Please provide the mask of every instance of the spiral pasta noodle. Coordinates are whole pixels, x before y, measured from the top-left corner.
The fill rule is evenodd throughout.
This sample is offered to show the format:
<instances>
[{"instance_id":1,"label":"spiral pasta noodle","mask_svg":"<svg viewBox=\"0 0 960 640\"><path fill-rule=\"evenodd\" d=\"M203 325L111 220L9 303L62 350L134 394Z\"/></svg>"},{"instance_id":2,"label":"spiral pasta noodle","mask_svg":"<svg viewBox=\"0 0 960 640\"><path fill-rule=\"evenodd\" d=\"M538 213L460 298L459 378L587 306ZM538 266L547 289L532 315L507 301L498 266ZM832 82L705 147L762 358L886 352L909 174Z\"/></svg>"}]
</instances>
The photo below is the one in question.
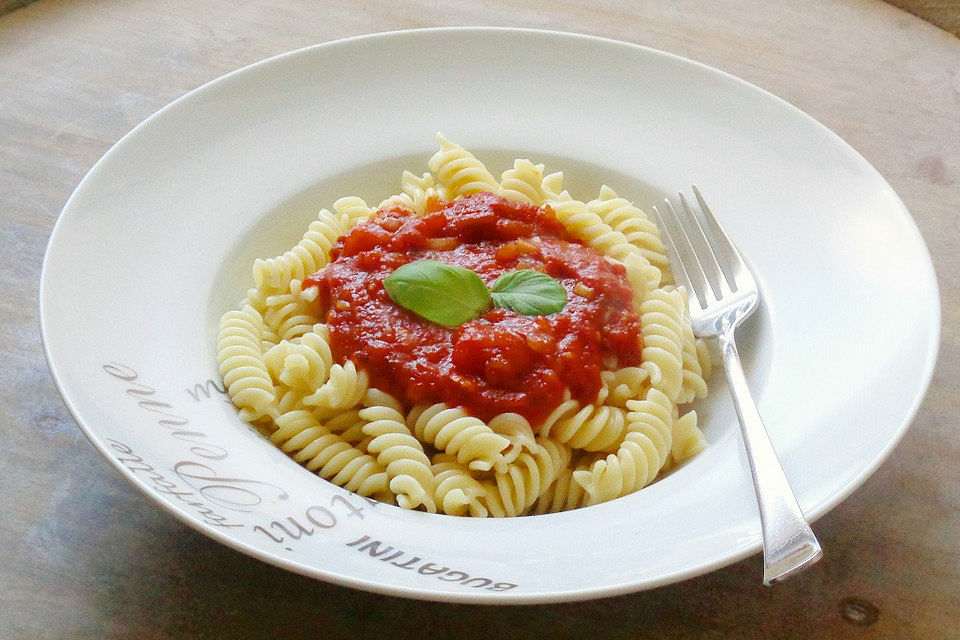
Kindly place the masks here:
<instances>
[{"instance_id":1,"label":"spiral pasta noodle","mask_svg":"<svg viewBox=\"0 0 960 640\"><path fill-rule=\"evenodd\" d=\"M708 446L696 412L682 406L706 395L712 367L711 349L692 332L686 290L675 285L658 227L641 209L604 185L592 201L577 200L565 189L563 172L546 173L545 165L519 158L496 177L476 156L452 141L438 135L439 149L428 161L429 173L402 172L399 192L384 198L376 209L357 196L340 197L314 219L296 245L278 256L254 261L252 285L239 307L222 315L217 338L217 363L228 394L243 418L292 459L327 480L359 494L410 509L451 516L500 517L545 514L602 503L637 491L684 464ZM510 201L549 210L572 237L623 267L621 273L632 294L632 310L640 327L632 366L616 366L618 357L603 358L599 393L589 403L575 400L570 389L544 419L533 424L522 415L505 410L486 421L451 403L408 401L376 387L395 390L358 356L343 355L342 338L332 347L333 310L319 308L332 294L320 279L308 277L330 264L332 247L355 226L372 219L383 208L403 208L426 218L428 223L446 224L444 202L486 191ZM375 233L395 233L385 224Z\"/></svg>"},{"instance_id":2,"label":"spiral pasta noodle","mask_svg":"<svg viewBox=\"0 0 960 640\"><path fill-rule=\"evenodd\" d=\"M506 198L514 201L537 205L542 204L545 198L543 180L544 164L534 165L531 161L524 159L519 159L514 162L514 167L505 171L501 177L499 188L499 194Z\"/></svg>"},{"instance_id":3,"label":"spiral pasta noodle","mask_svg":"<svg viewBox=\"0 0 960 640\"><path fill-rule=\"evenodd\" d=\"M635 491L652 482L665 462L671 450L673 404L665 394L652 387L644 400L631 400L627 402L629 410L627 431L616 453L594 462L589 470L579 470L574 473L574 481L581 485L589 497L589 505L607 501Z\"/></svg>"},{"instance_id":4,"label":"spiral pasta noodle","mask_svg":"<svg viewBox=\"0 0 960 640\"><path fill-rule=\"evenodd\" d=\"M460 146L438 135L441 146L440 150L431 158L428 164L430 170L435 176L437 182L446 188L448 197L454 198L484 191L497 192L499 187L496 181L487 169L474 155Z\"/></svg>"},{"instance_id":5,"label":"spiral pasta noodle","mask_svg":"<svg viewBox=\"0 0 960 640\"><path fill-rule=\"evenodd\" d=\"M275 413L273 405L276 397L272 381L263 358L261 339L262 316L252 307L248 305L241 310L228 312L221 318L217 344L219 370L229 396L240 411L241 418L250 422Z\"/></svg>"},{"instance_id":6,"label":"spiral pasta noodle","mask_svg":"<svg viewBox=\"0 0 960 640\"><path fill-rule=\"evenodd\" d=\"M506 438L494 432L486 423L470 415L462 408L453 408L441 403L432 405L414 407L407 419L418 439L457 457L457 461L477 471L487 471L493 468L502 469L507 464L502 453L510 444Z\"/></svg>"},{"instance_id":7,"label":"spiral pasta noodle","mask_svg":"<svg viewBox=\"0 0 960 640\"><path fill-rule=\"evenodd\" d=\"M626 241L637 247L650 264L658 268L663 275L663 284L669 284L673 282L666 251L655 223L640 209L616 194L612 189L605 185L601 188L598 198L587 203L588 209L596 214L615 231L622 233Z\"/></svg>"},{"instance_id":8,"label":"spiral pasta noodle","mask_svg":"<svg viewBox=\"0 0 960 640\"><path fill-rule=\"evenodd\" d=\"M683 381L682 325L684 302L683 293L677 290L671 291L656 289L649 296L641 305L641 323L644 347L642 352L643 362L642 366L649 372L652 386L662 390L672 401L676 401L681 392Z\"/></svg>"},{"instance_id":9,"label":"spiral pasta noodle","mask_svg":"<svg viewBox=\"0 0 960 640\"><path fill-rule=\"evenodd\" d=\"M383 465L368 454L363 453L323 426L311 412L304 410L297 410L276 416L275 422L278 429L269 437L273 442L299 462L322 477L361 495L383 497L387 489L387 474Z\"/></svg>"},{"instance_id":10,"label":"spiral pasta noodle","mask_svg":"<svg viewBox=\"0 0 960 640\"><path fill-rule=\"evenodd\" d=\"M601 378L603 385L598 401L602 399L604 403L620 407L625 407L627 401L638 396L649 379L649 371L641 367L626 367L619 369L601 372Z\"/></svg>"},{"instance_id":11,"label":"spiral pasta noodle","mask_svg":"<svg viewBox=\"0 0 960 640\"><path fill-rule=\"evenodd\" d=\"M543 201L559 201L572 199L569 195L563 188L563 172L556 172L551 174L544 176L541 182L540 191L543 195Z\"/></svg>"},{"instance_id":12,"label":"spiral pasta noodle","mask_svg":"<svg viewBox=\"0 0 960 640\"><path fill-rule=\"evenodd\" d=\"M627 241L626 237L620 232L615 230L607 224L582 201L571 200L553 200L546 202L553 210L559 220L577 237L600 252L622 262L628 256L632 254L642 255L640 249Z\"/></svg>"},{"instance_id":13,"label":"spiral pasta noodle","mask_svg":"<svg viewBox=\"0 0 960 640\"><path fill-rule=\"evenodd\" d=\"M538 438L537 443L538 447L531 453L522 453L516 461L507 466L504 471L496 474L494 480L483 485L486 490L481 500L489 512L495 517L516 516L530 508L555 480L560 470L566 467L571 457L570 448L547 438Z\"/></svg>"},{"instance_id":14,"label":"spiral pasta noodle","mask_svg":"<svg viewBox=\"0 0 960 640\"><path fill-rule=\"evenodd\" d=\"M333 203L333 207L340 222L348 229L369 218L376 211L369 207L364 200L356 196L348 196L338 199Z\"/></svg>"},{"instance_id":15,"label":"spiral pasta noodle","mask_svg":"<svg viewBox=\"0 0 960 640\"><path fill-rule=\"evenodd\" d=\"M390 489L396 496L399 506L410 509L422 506L431 513L436 512L435 492L436 484L429 459L424 452L422 445L410 432L401 413L388 406L372 406L362 409L359 413L360 417L369 422L363 428L363 433L373 438L367 446L368 451L377 456L378 463L385 467Z\"/></svg>"},{"instance_id":16,"label":"spiral pasta noodle","mask_svg":"<svg viewBox=\"0 0 960 640\"><path fill-rule=\"evenodd\" d=\"M266 293L282 293L287 290L291 281L295 279L301 280L326 265L329 260L329 252L336 240L348 230L342 219L324 208L319 214L317 220L311 222L300 242L287 252L274 258L258 259L254 262L253 273L257 288Z\"/></svg>"},{"instance_id":17,"label":"spiral pasta noodle","mask_svg":"<svg viewBox=\"0 0 960 640\"><path fill-rule=\"evenodd\" d=\"M709 353L704 342L695 338L690 324L688 307L685 292L683 292L684 302L683 310L684 318L681 324L682 376L681 391L677 399L677 403L688 403L697 398L706 397L708 390L705 378L709 377L710 369Z\"/></svg>"},{"instance_id":18,"label":"spiral pasta noodle","mask_svg":"<svg viewBox=\"0 0 960 640\"><path fill-rule=\"evenodd\" d=\"M484 503L487 490L464 466L457 462L455 457L448 454L439 454L434 457L431 469L436 482L435 499L438 510L446 514L458 516L469 515L477 517L486 517L489 513Z\"/></svg>"},{"instance_id":19,"label":"spiral pasta noodle","mask_svg":"<svg viewBox=\"0 0 960 640\"><path fill-rule=\"evenodd\" d=\"M539 515L569 510L587 505L588 495L582 485L574 481L574 474L579 471L587 471L594 461L593 455L585 455L569 467L561 468L555 480L547 488L530 509L530 513Z\"/></svg>"},{"instance_id":20,"label":"spiral pasta noodle","mask_svg":"<svg viewBox=\"0 0 960 640\"><path fill-rule=\"evenodd\" d=\"M615 448L624 435L626 424L625 411L617 407L605 405L588 405L581 407L576 401L568 399L560 404L545 420L538 430L541 435L550 438L574 448L590 451L604 451Z\"/></svg>"},{"instance_id":21,"label":"spiral pasta noodle","mask_svg":"<svg viewBox=\"0 0 960 640\"><path fill-rule=\"evenodd\" d=\"M533 429L528 421L521 415L514 413L504 413L496 416L489 421L488 426L497 434L507 439L509 443L506 449L501 452L506 463L513 462L524 450L531 451L537 447Z\"/></svg>"},{"instance_id":22,"label":"spiral pasta noodle","mask_svg":"<svg viewBox=\"0 0 960 640\"><path fill-rule=\"evenodd\" d=\"M386 199L380 207L402 205L418 214L423 216L434 201L447 199L447 188L442 185L436 184L432 175L428 172L418 176L408 171L404 171L401 177L401 193Z\"/></svg>"},{"instance_id":23,"label":"spiral pasta noodle","mask_svg":"<svg viewBox=\"0 0 960 640\"><path fill-rule=\"evenodd\" d=\"M271 295L264 298L262 315L265 323L278 341L294 339L311 330L314 324L320 320L310 311L310 302L302 297L301 281L295 279L290 284L290 292Z\"/></svg>"},{"instance_id":24,"label":"spiral pasta noodle","mask_svg":"<svg viewBox=\"0 0 960 640\"><path fill-rule=\"evenodd\" d=\"M368 376L366 372L358 369L354 363L348 360L345 365L334 364L330 367L328 379L313 393L303 399L304 403L314 408L317 413L323 415L331 415L337 412L353 407L359 402L366 392L368 387Z\"/></svg>"},{"instance_id":25,"label":"spiral pasta noodle","mask_svg":"<svg viewBox=\"0 0 960 640\"><path fill-rule=\"evenodd\" d=\"M683 416L678 418L674 422L674 427L672 436L673 442L671 449L671 462L673 466L681 464L704 450L707 444L703 434L697 424L697 415L695 411L690 411Z\"/></svg>"}]
</instances>

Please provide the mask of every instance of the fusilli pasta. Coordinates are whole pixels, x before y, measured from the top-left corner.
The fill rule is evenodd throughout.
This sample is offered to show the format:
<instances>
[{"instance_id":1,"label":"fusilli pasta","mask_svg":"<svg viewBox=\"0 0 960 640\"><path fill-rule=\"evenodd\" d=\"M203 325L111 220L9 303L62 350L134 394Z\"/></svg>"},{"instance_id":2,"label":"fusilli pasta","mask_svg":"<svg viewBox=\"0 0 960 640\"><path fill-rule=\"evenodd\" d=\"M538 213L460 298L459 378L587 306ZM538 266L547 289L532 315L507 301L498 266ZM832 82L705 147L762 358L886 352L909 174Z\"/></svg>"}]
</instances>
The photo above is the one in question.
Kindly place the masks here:
<instances>
[{"instance_id":1,"label":"fusilli pasta","mask_svg":"<svg viewBox=\"0 0 960 640\"><path fill-rule=\"evenodd\" d=\"M245 419L296 461L323 478L355 492L406 508L457 516L496 517L550 513L609 501L640 489L695 456L708 445L694 411L682 411L679 406L705 396L712 367L710 348L692 332L685 289L675 286L659 229L641 210L606 186L589 202L574 199L564 188L562 172L545 174L545 165L519 158L496 179L482 162L461 146L439 135L440 149L428 160L429 173L402 172L399 192L384 199L376 210L356 195L341 198L320 212L294 247L279 256L254 261L253 284L239 308L222 315L217 342L217 362L229 396ZM320 317L317 279L304 280L330 263L332 247L356 225L373 220L378 209L400 207L422 216L451 200L486 191L523 206L548 207L571 235L623 268L640 334L635 344L641 361L633 366L615 366L616 359L603 359L599 393L591 403L575 400L569 389L558 406L543 408L546 418L533 424L520 414L504 411L485 421L450 402L409 402L375 387L392 388L349 357L335 357L331 342L332 315ZM502 207L523 207L494 198Z\"/></svg>"},{"instance_id":2,"label":"fusilli pasta","mask_svg":"<svg viewBox=\"0 0 960 640\"><path fill-rule=\"evenodd\" d=\"M452 199L457 197L485 191L496 193L500 186L487 169L475 156L458 145L438 135L441 146L440 150L429 160L429 169L435 176L437 182L446 188L448 197Z\"/></svg>"},{"instance_id":3,"label":"fusilli pasta","mask_svg":"<svg viewBox=\"0 0 960 640\"><path fill-rule=\"evenodd\" d=\"M488 425L459 408L451 408L444 404L436 404L429 406L414 407L407 419L419 440L457 457L458 462L478 471L486 471L492 468L503 469L507 463L502 453L510 444L510 440L494 432Z\"/></svg>"}]
</instances>

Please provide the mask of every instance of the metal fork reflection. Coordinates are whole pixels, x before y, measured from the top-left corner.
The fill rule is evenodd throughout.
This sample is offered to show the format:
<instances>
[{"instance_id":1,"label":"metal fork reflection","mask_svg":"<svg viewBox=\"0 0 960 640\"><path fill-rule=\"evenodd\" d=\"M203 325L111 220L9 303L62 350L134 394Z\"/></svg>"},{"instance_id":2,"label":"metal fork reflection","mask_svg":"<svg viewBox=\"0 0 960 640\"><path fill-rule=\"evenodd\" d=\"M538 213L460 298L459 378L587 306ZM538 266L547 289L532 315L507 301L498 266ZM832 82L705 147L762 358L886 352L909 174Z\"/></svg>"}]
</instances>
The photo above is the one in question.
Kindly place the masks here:
<instances>
[{"instance_id":1,"label":"metal fork reflection","mask_svg":"<svg viewBox=\"0 0 960 640\"><path fill-rule=\"evenodd\" d=\"M747 264L706 203L697 187L693 187L704 225L681 191L679 212L669 199L665 199L664 213L652 207L670 257L676 282L688 290L691 323L696 337L717 337L722 352L726 374L741 428L741 433L755 488L762 528L764 571L764 585L780 581L813 564L822 557L821 547L805 518L781 466L748 387L735 342L735 330L756 308L760 299L757 283Z\"/></svg>"}]
</instances>

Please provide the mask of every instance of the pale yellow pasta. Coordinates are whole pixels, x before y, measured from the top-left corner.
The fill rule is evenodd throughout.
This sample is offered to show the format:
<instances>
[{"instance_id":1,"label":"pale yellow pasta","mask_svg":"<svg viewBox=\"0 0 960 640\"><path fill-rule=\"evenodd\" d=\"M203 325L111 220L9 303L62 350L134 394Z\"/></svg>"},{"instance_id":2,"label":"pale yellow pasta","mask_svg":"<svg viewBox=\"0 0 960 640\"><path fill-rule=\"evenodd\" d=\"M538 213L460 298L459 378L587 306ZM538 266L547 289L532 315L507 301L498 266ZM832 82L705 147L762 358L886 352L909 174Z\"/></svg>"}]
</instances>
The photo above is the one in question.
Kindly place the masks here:
<instances>
[{"instance_id":1,"label":"pale yellow pasta","mask_svg":"<svg viewBox=\"0 0 960 640\"><path fill-rule=\"evenodd\" d=\"M387 490L387 474L383 465L371 456L362 452L323 426L310 411L298 410L279 415L275 419L276 431L269 437L274 443L308 469L338 485L365 496L383 498Z\"/></svg>"},{"instance_id":2,"label":"pale yellow pasta","mask_svg":"<svg viewBox=\"0 0 960 640\"><path fill-rule=\"evenodd\" d=\"M551 412L538 429L539 434L574 448L589 451L603 451L614 450L622 439L626 426L626 415L624 410L614 406L600 405L590 405L582 406L574 400L567 399Z\"/></svg>"},{"instance_id":3,"label":"pale yellow pasta","mask_svg":"<svg viewBox=\"0 0 960 640\"><path fill-rule=\"evenodd\" d=\"M568 193L563 190L563 172L556 172L543 177L540 190L543 195L544 202L551 200L557 201L571 199Z\"/></svg>"},{"instance_id":4,"label":"pale yellow pasta","mask_svg":"<svg viewBox=\"0 0 960 640\"><path fill-rule=\"evenodd\" d=\"M340 435L340 437L354 445L360 442L365 438L362 428L368 423L360 417L358 409L354 408L337 414L324 422L324 426L333 433Z\"/></svg>"},{"instance_id":5,"label":"pale yellow pasta","mask_svg":"<svg viewBox=\"0 0 960 640\"><path fill-rule=\"evenodd\" d=\"M378 463L385 467L390 489L396 496L398 505L404 508L413 509L422 506L431 513L436 512L435 494L436 484L429 459L426 455L419 440L412 435L405 422L402 414L387 406L372 406L362 409L359 413L361 418L369 422L363 428L363 433L373 438L366 446L372 455L376 455Z\"/></svg>"},{"instance_id":6,"label":"pale yellow pasta","mask_svg":"<svg viewBox=\"0 0 960 640\"><path fill-rule=\"evenodd\" d=\"M626 272L626 277L634 294L633 305L635 313L641 313L640 307L652 291L659 288L662 275L659 269L653 266L641 255L637 253L632 253L623 257L622 262Z\"/></svg>"},{"instance_id":7,"label":"pale yellow pasta","mask_svg":"<svg viewBox=\"0 0 960 640\"><path fill-rule=\"evenodd\" d=\"M672 402L676 401L682 389L683 376L682 357L682 327L684 300L682 292L677 290L669 291L662 289L655 289L641 305L641 328L643 337L642 366L649 372L652 386L662 390Z\"/></svg>"},{"instance_id":8,"label":"pale yellow pasta","mask_svg":"<svg viewBox=\"0 0 960 640\"><path fill-rule=\"evenodd\" d=\"M709 369L705 373L701 359L702 351L706 348L705 343L702 348L698 347L697 341L695 337L690 323L686 292L682 287L678 287L684 297L683 318L680 324L682 333L681 337L682 343L682 380L681 391L677 399L678 404L683 404L691 402L698 398L706 397L708 389L705 378L709 376Z\"/></svg>"},{"instance_id":9,"label":"pale yellow pasta","mask_svg":"<svg viewBox=\"0 0 960 640\"><path fill-rule=\"evenodd\" d=\"M291 280L301 280L327 264L329 260L329 251L338 238L347 231L347 226L341 218L324 208L318 215L318 219L310 223L307 231L298 244L283 254L274 258L258 259L254 262L253 273L257 288L268 294L288 292Z\"/></svg>"},{"instance_id":10,"label":"pale yellow pasta","mask_svg":"<svg viewBox=\"0 0 960 640\"><path fill-rule=\"evenodd\" d=\"M279 341L294 339L309 331L319 320L312 311L310 302L302 297L301 280L294 279L290 284L290 291L285 293L272 295L264 297L264 309L262 313L264 321Z\"/></svg>"},{"instance_id":11,"label":"pale yellow pasta","mask_svg":"<svg viewBox=\"0 0 960 640\"><path fill-rule=\"evenodd\" d=\"M619 369L601 372L601 379L603 386L597 401L601 401L606 404L625 408L627 400L636 398L642 391L644 386L649 381L649 372L641 367L627 367Z\"/></svg>"},{"instance_id":12,"label":"pale yellow pasta","mask_svg":"<svg viewBox=\"0 0 960 640\"><path fill-rule=\"evenodd\" d=\"M586 505L588 495L582 486L573 480L574 472L588 470L594 460L594 455L582 456L572 467L562 468L554 481L538 499L531 509L530 513L537 514L552 513L574 509Z\"/></svg>"},{"instance_id":13,"label":"pale yellow pasta","mask_svg":"<svg viewBox=\"0 0 960 640\"><path fill-rule=\"evenodd\" d=\"M276 413L281 414L297 410L306 409L302 399L308 394L304 390L287 387L281 383L275 385L277 399L276 404Z\"/></svg>"},{"instance_id":14,"label":"pale yellow pasta","mask_svg":"<svg viewBox=\"0 0 960 640\"><path fill-rule=\"evenodd\" d=\"M336 200L333 205L335 211L340 222L348 229L368 219L376 211L369 207L364 200L356 196L348 196Z\"/></svg>"},{"instance_id":15,"label":"pale yellow pasta","mask_svg":"<svg viewBox=\"0 0 960 640\"><path fill-rule=\"evenodd\" d=\"M652 482L665 462L670 451L672 428L672 416L673 404L667 396L653 387L644 400L632 400L627 403L630 410L627 432L616 453L594 462L589 470L580 470L574 473L574 481L581 485L587 493L589 505L604 502L633 492Z\"/></svg>"},{"instance_id":16,"label":"pale yellow pasta","mask_svg":"<svg viewBox=\"0 0 960 640\"><path fill-rule=\"evenodd\" d=\"M533 429L528 421L521 415L514 413L504 413L496 416L487 423L493 432L506 438L509 442L508 447L501 452L506 463L514 462L523 450L532 451L536 446Z\"/></svg>"},{"instance_id":17,"label":"pale yellow pasta","mask_svg":"<svg viewBox=\"0 0 960 640\"><path fill-rule=\"evenodd\" d=\"M598 251L621 262L628 256L632 254L642 255L640 249L627 241L626 237L621 232L616 231L607 224L595 213L589 210L586 204L579 200L551 200L546 203L552 208L558 219L574 235Z\"/></svg>"},{"instance_id":18,"label":"pale yellow pasta","mask_svg":"<svg viewBox=\"0 0 960 640\"><path fill-rule=\"evenodd\" d=\"M538 447L531 453L523 452L516 461L508 465L504 471L495 475L494 480L484 483L485 492L481 500L492 516L499 517L520 515L532 506L554 481L561 469L565 469L572 455L569 448L548 438L538 438L537 443Z\"/></svg>"},{"instance_id":19,"label":"pale yellow pasta","mask_svg":"<svg viewBox=\"0 0 960 640\"><path fill-rule=\"evenodd\" d=\"M508 439L494 432L487 424L460 408L453 408L441 403L428 406L417 406L412 409L407 420L419 440L457 457L458 462L478 471L485 471L495 468L500 471L505 468L506 462L502 452L511 444Z\"/></svg>"},{"instance_id":20,"label":"pale yellow pasta","mask_svg":"<svg viewBox=\"0 0 960 640\"><path fill-rule=\"evenodd\" d=\"M311 394L324 384L332 367L332 356L328 343L312 331L303 336L297 341L284 340L274 346L263 356L272 378L278 383L294 390L302 391L304 396Z\"/></svg>"},{"instance_id":21,"label":"pale yellow pasta","mask_svg":"<svg viewBox=\"0 0 960 640\"><path fill-rule=\"evenodd\" d=\"M601 189L598 198L587 203L588 208L597 214L609 226L624 235L626 241L637 247L650 264L657 267L663 275L663 284L668 284L673 281L665 248L660 237L660 233L654 222L641 210L625 199L621 198L605 184Z\"/></svg>"},{"instance_id":22,"label":"pale yellow pasta","mask_svg":"<svg viewBox=\"0 0 960 640\"><path fill-rule=\"evenodd\" d=\"M430 160L428 165L437 182L445 188L447 196L451 199L484 191L497 193L499 185L486 167L472 154L459 145L448 140L442 136L438 135L441 148Z\"/></svg>"},{"instance_id":23,"label":"pale yellow pasta","mask_svg":"<svg viewBox=\"0 0 960 640\"><path fill-rule=\"evenodd\" d=\"M425 173L419 176L405 170L401 177L401 193L390 197L381 203L380 208L400 205L412 210L418 215L423 215L432 201L448 199L446 186L436 184L431 173Z\"/></svg>"},{"instance_id":24,"label":"pale yellow pasta","mask_svg":"<svg viewBox=\"0 0 960 640\"><path fill-rule=\"evenodd\" d=\"M695 411L690 411L683 416L675 420L672 437L673 441L671 449L671 465L679 465L703 451L707 445L704 435L697 425L697 415Z\"/></svg>"},{"instance_id":25,"label":"pale yellow pasta","mask_svg":"<svg viewBox=\"0 0 960 640\"><path fill-rule=\"evenodd\" d=\"M472 476L470 470L457 462L455 456L448 454L438 454L433 459L431 470L436 480L435 501L439 511L448 515L486 517L489 512L482 502L486 495L486 491L481 482Z\"/></svg>"},{"instance_id":26,"label":"pale yellow pasta","mask_svg":"<svg viewBox=\"0 0 960 640\"><path fill-rule=\"evenodd\" d=\"M531 161L524 159L517 159L514 164L513 168L507 170L502 174L499 187L499 194L507 199L528 204L541 205L545 198L543 187L543 176L544 164L534 165Z\"/></svg>"},{"instance_id":27,"label":"pale yellow pasta","mask_svg":"<svg viewBox=\"0 0 960 640\"><path fill-rule=\"evenodd\" d=\"M303 403L313 408L320 415L330 415L356 406L367 391L368 385L368 376L366 372L358 369L354 363L348 360L344 365L334 364L330 369L327 381L313 393L303 399Z\"/></svg>"},{"instance_id":28,"label":"pale yellow pasta","mask_svg":"<svg viewBox=\"0 0 960 640\"><path fill-rule=\"evenodd\" d=\"M240 411L241 418L251 422L265 416L273 415L276 411L274 404L276 394L263 357L261 339L263 324L260 314L249 304L242 309L225 313L221 320L217 343L219 371L229 396Z\"/></svg>"},{"instance_id":29,"label":"pale yellow pasta","mask_svg":"<svg viewBox=\"0 0 960 640\"><path fill-rule=\"evenodd\" d=\"M376 209L357 196L344 196L319 213L296 245L279 256L254 261L253 283L239 309L223 314L217 341L217 359L228 394L241 416L296 461L322 477L349 490L406 508L454 516L499 517L550 513L609 501L636 491L683 464L708 446L694 411L681 410L681 405L705 396L712 367L712 351L691 330L686 290L674 284L659 230L643 211L604 185L593 201L576 200L563 186L563 174L526 159L517 159L496 178L478 158L456 143L438 135L440 148L428 161L429 173L402 172L399 193L385 197ZM632 366L618 365L616 357L605 358L599 394L590 402L578 402L569 391L538 425L515 413L504 412L485 422L462 408L438 402L412 406L377 388L364 368L349 357L334 359L329 328L320 320L319 287L303 288L304 279L330 263L330 251L339 238L383 208L400 207L422 216L439 202L487 191L516 202L551 208L570 234L622 267L633 294L633 309L640 321L641 362Z\"/></svg>"}]
</instances>

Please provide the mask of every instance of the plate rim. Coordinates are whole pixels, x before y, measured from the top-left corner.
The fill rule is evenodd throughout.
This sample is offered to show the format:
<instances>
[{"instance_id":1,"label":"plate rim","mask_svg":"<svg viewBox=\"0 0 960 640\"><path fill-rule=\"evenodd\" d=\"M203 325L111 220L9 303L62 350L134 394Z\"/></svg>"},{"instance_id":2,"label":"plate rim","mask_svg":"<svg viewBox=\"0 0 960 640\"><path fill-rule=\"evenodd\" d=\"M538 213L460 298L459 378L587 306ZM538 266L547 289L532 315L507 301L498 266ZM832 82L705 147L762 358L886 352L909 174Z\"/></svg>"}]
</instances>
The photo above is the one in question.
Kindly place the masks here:
<instances>
[{"instance_id":1,"label":"plate rim","mask_svg":"<svg viewBox=\"0 0 960 640\"><path fill-rule=\"evenodd\" d=\"M368 33L312 44L264 58L216 77L188 91L149 115L114 142L87 171L64 204L51 231L44 253L37 296L41 343L45 359L58 392L80 430L113 467L152 501L182 522L214 540L246 555L304 576L340 585L386 595L441 602L483 604L539 604L579 601L628 594L679 582L725 567L760 551L761 540L740 544L710 561L664 575L592 588L521 593L501 592L440 592L422 588L394 586L310 566L264 550L229 536L204 523L198 518L152 492L144 481L110 454L92 426L80 415L51 355L45 292L51 259L65 217L69 215L75 199L99 174L105 161L122 145L169 110L213 86L231 81L240 74L290 58L350 43L397 37L411 37L439 32L477 34L490 33L569 38L629 49L699 68L773 101L824 133L868 172L869 178L883 186L906 220L914 238L919 241L926 259L922 267L933 292L933 305L928 314L930 332L917 391L894 437L844 486L806 513L809 522L816 521L848 497L866 481L892 453L914 421L931 385L939 351L942 327L942 307L940 289L930 251L914 218L893 188L872 164L846 140L798 107L747 80L688 57L640 44L582 33L561 30L491 26L454 26L390 30Z\"/></svg>"}]
</instances>

